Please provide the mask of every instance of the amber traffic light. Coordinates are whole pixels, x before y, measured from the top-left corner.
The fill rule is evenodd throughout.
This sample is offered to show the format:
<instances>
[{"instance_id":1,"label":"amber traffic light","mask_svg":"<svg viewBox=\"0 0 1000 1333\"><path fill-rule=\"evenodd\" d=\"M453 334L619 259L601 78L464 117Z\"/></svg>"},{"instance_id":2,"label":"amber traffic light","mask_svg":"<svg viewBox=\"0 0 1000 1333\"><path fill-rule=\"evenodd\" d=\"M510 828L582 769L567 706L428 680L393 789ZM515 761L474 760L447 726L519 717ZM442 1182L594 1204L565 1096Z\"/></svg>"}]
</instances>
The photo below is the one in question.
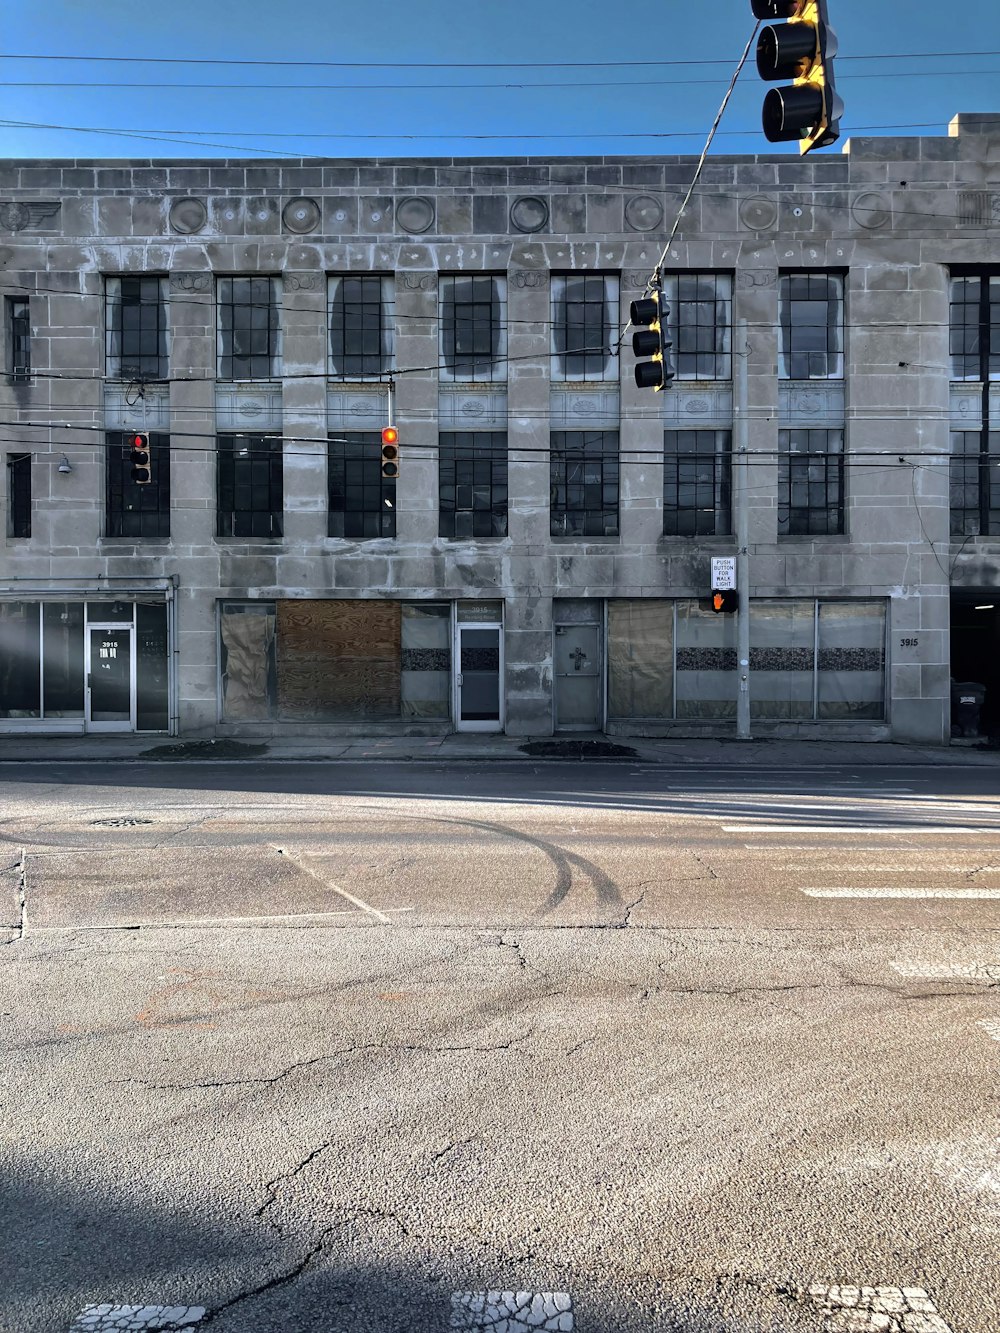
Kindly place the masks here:
<instances>
[{"instance_id":1,"label":"amber traffic light","mask_svg":"<svg viewBox=\"0 0 1000 1333\"><path fill-rule=\"evenodd\" d=\"M381 474L383 478L392 479L398 477L399 469L398 429L391 425L383 428L381 432Z\"/></svg>"}]
</instances>

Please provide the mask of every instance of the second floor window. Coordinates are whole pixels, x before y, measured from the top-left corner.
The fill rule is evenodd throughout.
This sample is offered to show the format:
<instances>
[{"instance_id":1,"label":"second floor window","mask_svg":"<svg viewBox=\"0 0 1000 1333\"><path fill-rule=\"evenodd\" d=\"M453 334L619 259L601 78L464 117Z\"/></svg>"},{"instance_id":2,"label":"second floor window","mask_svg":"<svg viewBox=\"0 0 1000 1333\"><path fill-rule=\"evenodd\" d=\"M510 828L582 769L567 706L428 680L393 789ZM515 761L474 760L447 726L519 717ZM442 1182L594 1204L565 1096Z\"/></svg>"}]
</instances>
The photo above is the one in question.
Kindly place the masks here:
<instances>
[{"instance_id":1,"label":"second floor window","mask_svg":"<svg viewBox=\"0 0 1000 1333\"><path fill-rule=\"evenodd\" d=\"M972 274L952 276L950 286L950 333L951 379L955 381L973 381L1000 380L1000 276Z\"/></svg>"},{"instance_id":2,"label":"second floor window","mask_svg":"<svg viewBox=\"0 0 1000 1333\"><path fill-rule=\"evenodd\" d=\"M381 476L381 432L357 432L347 437L330 437L328 444L328 535L332 537L361 539L396 536L396 480Z\"/></svg>"},{"instance_id":3,"label":"second floor window","mask_svg":"<svg viewBox=\"0 0 1000 1333\"><path fill-rule=\"evenodd\" d=\"M217 279L218 324L218 377L222 380L265 380L277 377L281 372L281 343L276 280L271 277L221 277Z\"/></svg>"},{"instance_id":4,"label":"second floor window","mask_svg":"<svg viewBox=\"0 0 1000 1333\"><path fill-rule=\"evenodd\" d=\"M818 271L782 273L779 289L780 336L779 347L779 378L793 380L842 379L844 375L844 323L843 278L841 274Z\"/></svg>"},{"instance_id":5,"label":"second floor window","mask_svg":"<svg viewBox=\"0 0 1000 1333\"><path fill-rule=\"evenodd\" d=\"M448 539L505 537L507 533L508 503L508 464L507 435L502 432L457 432L442 434L440 439L439 486L439 534Z\"/></svg>"},{"instance_id":6,"label":"second floor window","mask_svg":"<svg viewBox=\"0 0 1000 1333\"><path fill-rule=\"evenodd\" d=\"M14 383L25 383L31 380L31 348L30 307L28 297L8 297L5 303L6 369Z\"/></svg>"},{"instance_id":7,"label":"second floor window","mask_svg":"<svg viewBox=\"0 0 1000 1333\"><path fill-rule=\"evenodd\" d=\"M8 481L8 512L7 535L13 538L30 538L31 532L31 453L12 453L7 455Z\"/></svg>"},{"instance_id":8,"label":"second floor window","mask_svg":"<svg viewBox=\"0 0 1000 1333\"><path fill-rule=\"evenodd\" d=\"M680 273L665 276L663 280L664 301L669 310L668 327L672 347L669 354L677 378L695 380L728 380L732 378L732 275L727 273Z\"/></svg>"},{"instance_id":9,"label":"second floor window","mask_svg":"<svg viewBox=\"0 0 1000 1333\"><path fill-rule=\"evenodd\" d=\"M217 535L225 537L281 537L283 532L283 494L282 441L280 437L242 433L217 436Z\"/></svg>"},{"instance_id":10,"label":"second floor window","mask_svg":"<svg viewBox=\"0 0 1000 1333\"><path fill-rule=\"evenodd\" d=\"M106 511L105 532L108 537L128 537L144 539L165 539L170 537L170 466L169 435L164 433L149 434L151 482L146 485L137 485L131 478L132 452L123 432L109 432L106 438Z\"/></svg>"},{"instance_id":11,"label":"second floor window","mask_svg":"<svg viewBox=\"0 0 1000 1333\"><path fill-rule=\"evenodd\" d=\"M167 376L167 328L163 278L156 276L143 275L106 278L106 374L111 378L163 381Z\"/></svg>"},{"instance_id":12,"label":"second floor window","mask_svg":"<svg viewBox=\"0 0 1000 1333\"><path fill-rule=\"evenodd\" d=\"M440 279L441 377L458 381L497 381L506 379L506 280L498 275L478 274L474 275L442 275Z\"/></svg>"},{"instance_id":13,"label":"second floor window","mask_svg":"<svg viewBox=\"0 0 1000 1333\"><path fill-rule=\"evenodd\" d=\"M951 435L950 490L951 534L957 537L1000 535L1000 431L978 431L953 431Z\"/></svg>"},{"instance_id":14,"label":"second floor window","mask_svg":"<svg viewBox=\"0 0 1000 1333\"><path fill-rule=\"evenodd\" d=\"M731 530L731 453L730 432L726 430L669 430L664 432L664 536L727 535Z\"/></svg>"},{"instance_id":15,"label":"second floor window","mask_svg":"<svg viewBox=\"0 0 1000 1333\"><path fill-rule=\"evenodd\" d=\"M332 375L348 378L377 377L392 370L394 334L394 283L391 275L375 274L332 276L329 281L330 368Z\"/></svg>"},{"instance_id":16,"label":"second floor window","mask_svg":"<svg viewBox=\"0 0 1000 1333\"><path fill-rule=\"evenodd\" d=\"M550 531L552 536L617 536L619 532L619 440L617 431L563 431L552 433L550 449Z\"/></svg>"},{"instance_id":17,"label":"second floor window","mask_svg":"<svg viewBox=\"0 0 1000 1333\"><path fill-rule=\"evenodd\" d=\"M844 433L842 429L799 428L779 430L778 521L778 535L829 535L844 533Z\"/></svg>"},{"instance_id":18,"label":"second floor window","mask_svg":"<svg viewBox=\"0 0 1000 1333\"><path fill-rule=\"evenodd\" d=\"M610 350L617 335L619 309L619 280L617 275L602 273L552 274L552 379L560 381L618 380L618 363Z\"/></svg>"}]
</instances>

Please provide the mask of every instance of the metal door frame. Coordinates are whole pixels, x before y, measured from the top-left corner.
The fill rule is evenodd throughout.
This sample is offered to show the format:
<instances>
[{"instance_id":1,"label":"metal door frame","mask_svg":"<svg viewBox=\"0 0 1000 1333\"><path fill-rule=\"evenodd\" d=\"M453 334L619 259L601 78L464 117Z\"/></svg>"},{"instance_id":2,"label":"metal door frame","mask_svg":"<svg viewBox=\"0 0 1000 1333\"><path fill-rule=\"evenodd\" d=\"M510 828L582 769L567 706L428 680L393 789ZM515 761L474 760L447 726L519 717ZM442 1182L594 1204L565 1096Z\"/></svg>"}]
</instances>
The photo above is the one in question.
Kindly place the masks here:
<instances>
[{"instance_id":1,"label":"metal door frame","mask_svg":"<svg viewBox=\"0 0 1000 1333\"><path fill-rule=\"evenodd\" d=\"M134 605L132 622L85 622L84 682L85 686L84 729L85 733L108 732L135 732L137 728L137 691L136 632ZM90 681L92 666L92 636L93 632L106 633L111 631L128 633L130 657L129 668L129 692L130 714L128 721L93 721L91 715L91 690Z\"/></svg>"},{"instance_id":2,"label":"metal door frame","mask_svg":"<svg viewBox=\"0 0 1000 1333\"><path fill-rule=\"evenodd\" d=\"M603 732L606 718L606 698L607 688L605 664L606 613L601 618L590 621L552 621L552 671L553 675L552 714L553 733L587 732L591 730ZM555 637L560 629L567 631L575 628L596 629L598 655L596 700L597 712L594 729L581 724L560 726L558 716L558 685L559 675L556 665Z\"/></svg>"},{"instance_id":3,"label":"metal door frame","mask_svg":"<svg viewBox=\"0 0 1000 1333\"><path fill-rule=\"evenodd\" d=\"M456 620L454 626L455 631L452 678L454 727L456 731L481 732L503 732L505 728L505 667L504 624L497 621L460 621ZM498 677L498 709L499 717L497 721L487 720L462 721L461 714L461 636L464 629L477 630L493 630L497 632L499 652Z\"/></svg>"}]
</instances>

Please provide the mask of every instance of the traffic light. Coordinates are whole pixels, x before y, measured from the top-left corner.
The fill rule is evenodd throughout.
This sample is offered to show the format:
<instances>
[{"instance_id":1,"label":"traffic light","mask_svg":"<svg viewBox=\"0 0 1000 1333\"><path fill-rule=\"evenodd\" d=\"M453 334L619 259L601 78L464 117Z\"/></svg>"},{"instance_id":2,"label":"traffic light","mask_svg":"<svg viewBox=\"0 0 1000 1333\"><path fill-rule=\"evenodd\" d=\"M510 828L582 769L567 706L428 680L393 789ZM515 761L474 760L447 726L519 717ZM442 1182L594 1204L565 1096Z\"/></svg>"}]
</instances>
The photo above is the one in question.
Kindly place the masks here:
<instances>
[{"instance_id":1,"label":"traffic light","mask_svg":"<svg viewBox=\"0 0 1000 1333\"><path fill-rule=\"evenodd\" d=\"M667 338L665 323L670 310L662 304L662 293L658 285L654 284L651 294L630 303L630 321L637 329L632 338L633 351L636 357L651 358L647 360L637 360L634 371L636 385L641 388L650 387L657 391L662 390L674 377L674 372L670 369L667 353L672 344Z\"/></svg>"},{"instance_id":2,"label":"traffic light","mask_svg":"<svg viewBox=\"0 0 1000 1333\"><path fill-rule=\"evenodd\" d=\"M131 480L138 485L147 485L151 483L151 451L148 434L142 433L132 433L128 438L130 447L131 463Z\"/></svg>"},{"instance_id":3,"label":"traffic light","mask_svg":"<svg viewBox=\"0 0 1000 1333\"><path fill-rule=\"evenodd\" d=\"M734 613L738 611L738 597L736 589L712 590L712 610L717 613Z\"/></svg>"},{"instance_id":4,"label":"traffic light","mask_svg":"<svg viewBox=\"0 0 1000 1333\"><path fill-rule=\"evenodd\" d=\"M758 38L756 56L758 74L766 81L792 80L787 86L770 89L765 96L762 111L763 133L771 143L799 140L801 154L831 144L839 138L839 120L843 112L843 103L834 86L833 59L837 51L837 38L829 26L826 0L750 0L753 13L757 19L779 18L788 22L762 28Z\"/></svg>"},{"instance_id":5,"label":"traffic light","mask_svg":"<svg viewBox=\"0 0 1000 1333\"><path fill-rule=\"evenodd\" d=\"M381 474L383 478L394 479L398 477L399 467L398 430L392 425L383 428L381 432Z\"/></svg>"}]
</instances>

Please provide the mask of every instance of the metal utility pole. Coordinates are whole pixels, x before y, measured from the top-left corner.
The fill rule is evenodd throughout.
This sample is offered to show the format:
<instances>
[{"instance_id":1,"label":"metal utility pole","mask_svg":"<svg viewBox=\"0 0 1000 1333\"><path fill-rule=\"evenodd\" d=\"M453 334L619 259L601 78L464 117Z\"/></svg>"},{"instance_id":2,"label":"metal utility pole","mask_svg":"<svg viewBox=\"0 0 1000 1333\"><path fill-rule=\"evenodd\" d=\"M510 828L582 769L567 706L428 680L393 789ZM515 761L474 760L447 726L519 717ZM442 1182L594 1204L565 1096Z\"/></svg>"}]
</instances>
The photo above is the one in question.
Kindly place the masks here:
<instances>
[{"instance_id":1,"label":"metal utility pole","mask_svg":"<svg viewBox=\"0 0 1000 1333\"><path fill-rule=\"evenodd\" d=\"M749 547L749 472L748 453L749 431L748 406L748 368L749 350L746 320L740 319L737 324L736 367L736 444L734 474L734 493L736 544L736 585L738 598L737 635L738 690L737 697L737 735L739 739L750 739L750 629L749 622L750 600Z\"/></svg>"}]
</instances>

